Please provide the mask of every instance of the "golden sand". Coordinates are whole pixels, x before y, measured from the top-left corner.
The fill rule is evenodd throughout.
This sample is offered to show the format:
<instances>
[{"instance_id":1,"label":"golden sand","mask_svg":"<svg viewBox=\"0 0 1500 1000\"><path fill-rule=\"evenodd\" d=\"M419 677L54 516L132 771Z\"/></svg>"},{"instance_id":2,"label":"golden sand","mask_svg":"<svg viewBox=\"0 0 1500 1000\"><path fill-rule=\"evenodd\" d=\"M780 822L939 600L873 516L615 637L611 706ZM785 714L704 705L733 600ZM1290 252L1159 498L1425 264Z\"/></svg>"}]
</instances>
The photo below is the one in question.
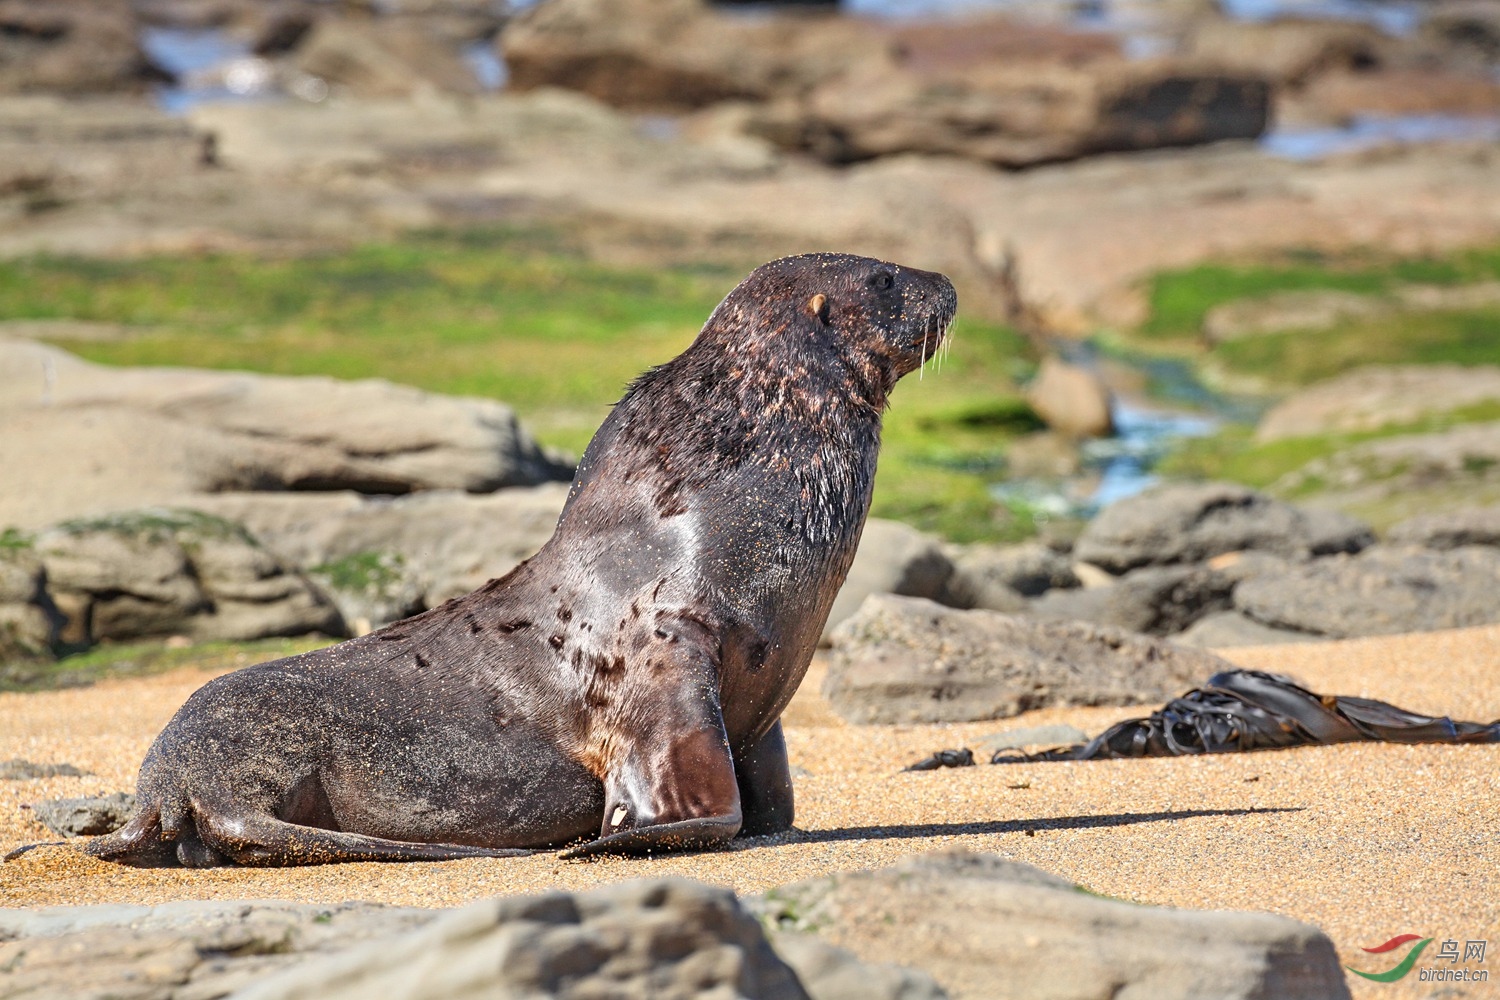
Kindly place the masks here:
<instances>
[{"instance_id":1,"label":"golden sand","mask_svg":"<svg viewBox=\"0 0 1500 1000\"><path fill-rule=\"evenodd\" d=\"M488 895L579 888L630 878L671 874L693 877L748 893L840 870L885 866L908 854L948 847L987 851L1041 867L1108 895L1147 903L1197 908L1269 910L1315 924L1331 936L1346 963L1377 972L1395 964L1395 958L1359 951L1402 933L1488 943L1486 961L1455 967L1494 970L1493 983L1460 985L1419 982L1417 972L1390 986L1350 978L1359 999L1500 995L1500 745L1451 747L1363 744L1201 758L1037 764L898 774L898 768L939 748L962 746L1007 729L1065 721L1093 734L1137 709L1049 709L998 722L925 726L850 726L834 716L817 692L822 670L817 663L785 718L792 764L808 773L797 778L798 834L744 842L731 851L653 858L562 862L552 855L430 864L353 864L291 870L138 870L99 863L67 847L38 849L0 868L0 904L11 906L277 897L312 902L364 900L437 907ZM0 758L72 763L93 776L0 782L0 850L51 837L23 804L49 798L133 789L135 771L152 738L207 674L183 672L74 690L0 697ZM1377 697L1416 711L1486 721L1500 717L1500 626L1428 634L1226 652L1238 664L1290 672L1319 692ZM1417 967L1439 966L1435 941Z\"/></svg>"}]
</instances>

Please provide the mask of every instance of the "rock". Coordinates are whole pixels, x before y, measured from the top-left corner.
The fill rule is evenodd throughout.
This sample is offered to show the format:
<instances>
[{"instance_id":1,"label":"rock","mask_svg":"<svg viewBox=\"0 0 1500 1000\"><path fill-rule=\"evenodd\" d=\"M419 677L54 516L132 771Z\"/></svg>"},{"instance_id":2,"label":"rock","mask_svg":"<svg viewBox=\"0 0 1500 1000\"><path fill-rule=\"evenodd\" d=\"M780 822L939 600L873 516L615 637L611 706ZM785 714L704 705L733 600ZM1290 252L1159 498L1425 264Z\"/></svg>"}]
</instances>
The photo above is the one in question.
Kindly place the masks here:
<instances>
[{"instance_id":1,"label":"rock","mask_svg":"<svg viewBox=\"0 0 1500 1000\"><path fill-rule=\"evenodd\" d=\"M149 906L117 905L0 909L0 964L7 969L6 992L16 996L155 998L221 997L257 983L276 970L306 961L311 957L425 926L441 911L363 903L320 905L245 900L228 902L188 901Z\"/></svg>"},{"instance_id":2,"label":"rock","mask_svg":"<svg viewBox=\"0 0 1500 1000\"><path fill-rule=\"evenodd\" d=\"M511 409L488 399L438 396L379 380L347 382L321 377L284 377L186 369L152 368L115 369L87 363L60 349L27 341L0 341L0 466L24 471L24 479L0 498L0 523L34 527L66 518L176 501L188 494L251 489L278 490L345 489L388 494L447 487L477 492L568 477L569 470L551 458L521 429Z\"/></svg>"},{"instance_id":3,"label":"rock","mask_svg":"<svg viewBox=\"0 0 1500 1000\"><path fill-rule=\"evenodd\" d=\"M1256 428L1255 441L1262 443L1302 436L1358 432L1416 423L1426 414L1450 411L1486 402L1500 401L1500 366L1423 365L1363 367L1297 391L1269 410Z\"/></svg>"},{"instance_id":4,"label":"rock","mask_svg":"<svg viewBox=\"0 0 1500 1000\"><path fill-rule=\"evenodd\" d=\"M1447 431L1382 438L1346 447L1326 457L1315 459L1271 484L1274 492L1290 495L1315 494L1319 505L1371 510L1390 522L1417 515L1500 501L1500 421L1459 425Z\"/></svg>"},{"instance_id":5,"label":"rock","mask_svg":"<svg viewBox=\"0 0 1500 1000\"><path fill-rule=\"evenodd\" d=\"M1202 565L1143 566L1126 574L1107 587L1084 590L1049 592L1031 603L1027 613L1048 620L1082 620L1118 627L1129 631L1163 636L1180 632L1203 616L1231 608L1231 593L1237 581L1229 576Z\"/></svg>"},{"instance_id":6,"label":"rock","mask_svg":"<svg viewBox=\"0 0 1500 1000\"><path fill-rule=\"evenodd\" d=\"M55 833L68 838L109 833L124 825L135 808L136 800L133 794L119 792L108 796L60 799L34 803L32 809L37 819Z\"/></svg>"},{"instance_id":7,"label":"rock","mask_svg":"<svg viewBox=\"0 0 1500 1000\"><path fill-rule=\"evenodd\" d=\"M313 959L270 976L233 994L236 1000L367 997L442 998L455 1000L497 996L561 996L806 998L794 972L773 952L756 920L743 911L731 891L673 878L622 883L575 894L555 892L537 896L485 900L446 914L414 933L356 947L339 955Z\"/></svg>"},{"instance_id":8,"label":"rock","mask_svg":"<svg viewBox=\"0 0 1500 1000\"><path fill-rule=\"evenodd\" d=\"M525 11L505 28L500 40L512 88L523 91L549 86L575 89L620 108L685 111L728 100L766 100L778 94L797 93L866 55L880 52L885 42L880 31L852 19L810 16L742 18L714 12L700 0L549 0Z\"/></svg>"},{"instance_id":9,"label":"rock","mask_svg":"<svg viewBox=\"0 0 1500 1000\"><path fill-rule=\"evenodd\" d=\"M461 94L478 94L482 89L476 76L455 51L432 38L419 25L365 22L342 18L324 18L317 21L298 44L293 57L296 68L364 98L408 97L424 89Z\"/></svg>"},{"instance_id":10,"label":"rock","mask_svg":"<svg viewBox=\"0 0 1500 1000\"><path fill-rule=\"evenodd\" d=\"M943 601L952 593L954 567L938 540L900 522L871 518L866 521L852 566L832 607L822 638L827 643L838 625L855 614L871 594L894 594Z\"/></svg>"},{"instance_id":11,"label":"rock","mask_svg":"<svg viewBox=\"0 0 1500 1000\"><path fill-rule=\"evenodd\" d=\"M19 758L15 758L0 763L0 780L29 780L53 777L79 777L90 773L82 771L73 765L65 763L57 764L36 763Z\"/></svg>"},{"instance_id":12,"label":"rock","mask_svg":"<svg viewBox=\"0 0 1500 1000\"><path fill-rule=\"evenodd\" d=\"M982 610L960 611L919 599L875 594L834 633L834 651L823 692L841 718L858 723L948 722L1003 718L1050 705L1123 705L1158 702L1226 667L1217 657L1178 648L1154 638L1087 623L1043 621Z\"/></svg>"},{"instance_id":13,"label":"rock","mask_svg":"<svg viewBox=\"0 0 1500 1000\"><path fill-rule=\"evenodd\" d=\"M1077 438L1054 431L1041 431L1022 435L1013 440L1005 452L1005 468L1008 476L1019 479L1036 478L1057 480L1077 475L1082 471L1082 452Z\"/></svg>"},{"instance_id":14,"label":"rock","mask_svg":"<svg viewBox=\"0 0 1500 1000\"><path fill-rule=\"evenodd\" d=\"M947 1000L948 994L926 972L884 963L865 963L848 950L830 945L813 935L794 933L777 933L770 936L775 950L794 971L811 1000Z\"/></svg>"},{"instance_id":15,"label":"rock","mask_svg":"<svg viewBox=\"0 0 1500 1000\"><path fill-rule=\"evenodd\" d=\"M567 495L567 484L558 483L478 495L439 490L392 498L371 498L349 493L231 493L193 499L194 507L243 525L288 564L302 567L332 585L334 600L377 627L387 614L403 615L402 607L431 607L468 592L503 574L540 549L551 536Z\"/></svg>"},{"instance_id":16,"label":"rock","mask_svg":"<svg viewBox=\"0 0 1500 1000\"><path fill-rule=\"evenodd\" d=\"M13 530L0 532L0 663L49 657L61 625L60 616L45 587L45 573L30 536Z\"/></svg>"},{"instance_id":17,"label":"rock","mask_svg":"<svg viewBox=\"0 0 1500 1000\"><path fill-rule=\"evenodd\" d=\"M1391 40L1373 25L1350 20L1281 19L1268 21L1251 21L1205 18L1193 25L1185 46L1189 55L1224 69L1264 77L1281 86L1303 86L1316 76L1335 70L1368 70L1387 61Z\"/></svg>"},{"instance_id":18,"label":"rock","mask_svg":"<svg viewBox=\"0 0 1500 1000\"><path fill-rule=\"evenodd\" d=\"M1035 379L1027 390L1027 401L1052 430L1076 438L1102 437L1114 434L1111 393L1097 373L1049 355L1043 362Z\"/></svg>"},{"instance_id":19,"label":"rock","mask_svg":"<svg viewBox=\"0 0 1500 1000\"><path fill-rule=\"evenodd\" d=\"M333 605L302 576L289 570L239 525L200 512L149 509L85 521L66 522L38 537L37 552L47 569L49 592L68 619L62 638L75 643L180 635L201 639L242 641L255 638L316 632L343 634L343 626Z\"/></svg>"},{"instance_id":20,"label":"rock","mask_svg":"<svg viewBox=\"0 0 1500 1000\"><path fill-rule=\"evenodd\" d=\"M1370 529L1349 516L1330 511L1298 508L1237 484L1209 483L1160 486L1108 506L1089 525L1075 546L1074 557L1118 573L1142 566L1197 562L1225 553L1253 549L1294 557L1356 551L1374 541Z\"/></svg>"},{"instance_id":21,"label":"rock","mask_svg":"<svg viewBox=\"0 0 1500 1000\"><path fill-rule=\"evenodd\" d=\"M147 84L166 81L170 76L150 62L137 41L135 20L127 0L0 0L0 93L43 92L78 94L143 90Z\"/></svg>"},{"instance_id":22,"label":"rock","mask_svg":"<svg viewBox=\"0 0 1500 1000\"><path fill-rule=\"evenodd\" d=\"M973 545L964 547L954 558L955 570L963 585L981 593L985 586L1000 586L1009 592L1023 596L1035 596L1049 590L1074 588L1081 585L1068 556L1040 543L1030 542L1011 546ZM988 607L992 610L1013 610L1007 607L993 607L978 599L969 606Z\"/></svg>"},{"instance_id":23,"label":"rock","mask_svg":"<svg viewBox=\"0 0 1500 1000\"><path fill-rule=\"evenodd\" d=\"M1487 507L1467 508L1444 513L1419 515L1394 524L1385 534L1384 540L1391 545L1421 546L1432 549L1448 550L1471 545L1500 546L1500 505Z\"/></svg>"},{"instance_id":24,"label":"rock","mask_svg":"<svg viewBox=\"0 0 1500 1000\"><path fill-rule=\"evenodd\" d=\"M1199 619L1183 631L1173 636L1173 641L1180 645L1198 648L1213 649L1320 641L1327 637L1304 632L1275 628L1262 624L1236 611L1231 610L1211 613Z\"/></svg>"},{"instance_id":25,"label":"rock","mask_svg":"<svg viewBox=\"0 0 1500 1000\"><path fill-rule=\"evenodd\" d=\"M1204 316L1202 332L1209 344L1213 345L1253 336L1295 330L1310 331L1325 330L1352 319L1371 317L1389 311L1390 303L1382 297L1335 290L1322 289L1282 292L1260 297L1235 300L1210 308Z\"/></svg>"},{"instance_id":26,"label":"rock","mask_svg":"<svg viewBox=\"0 0 1500 1000\"><path fill-rule=\"evenodd\" d=\"M1240 584L1233 593L1236 610L1268 626L1339 638L1428 631L1500 622L1500 604L1494 597L1500 590L1500 549L1487 546L1468 546L1442 551L1374 545L1357 555L1339 555L1288 568L1287 574L1258 576Z\"/></svg>"},{"instance_id":27,"label":"rock","mask_svg":"<svg viewBox=\"0 0 1500 1000\"><path fill-rule=\"evenodd\" d=\"M1418 30L1423 37L1451 50L1456 50L1481 65L1489 65L1500 62L1500 10L1487 0L1451 0L1447 2L1431 4Z\"/></svg>"},{"instance_id":28,"label":"rock","mask_svg":"<svg viewBox=\"0 0 1500 1000\"><path fill-rule=\"evenodd\" d=\"M1500 83L1484 72L1458 72L1442 69L1415 67L1373 72L1334 72L1318 77L1298 99L1322 120L1339 121L1357 115L1420 115L1433 114L1491 116L1500 111Z\"/></svg>"},{"instance_id":29,"label":"rock","mask_svg":"<svg viewBox=\"0 0 1500 1000\"><path fill-rule=\"evenodd\" d=\"M577 893L489 899L460 909L438 910L359 903L312 905L272 900L0 909L0 967L7 969L7 995L145 998L346 996L419 997L539 996L812 998L816 1000L926 1000L946 995L922 972L863 962L820 940L786 939L787 965L772 952L759 926L727 891L677 879L657 879ZM345 968L356 968L351 982L334 979Z\"/></svg>"},{"instance_id":30,"label":"rock","mask_svg":"<svg viewBox=\"0 0 1500 1000\"><path fill-rule=\"evenodd\" d=\"M1019 59L955 68L919 69L890 58L862 63L813 89L805 99L769 107L757 132L785 147L804 150L831 163L847 163L904 153L957 156L1006 167L1022 167L1108 152L1190 145L1236 138L1255 138L1266 129L1270 91L1264 80L1160 60L1095 59L1076 64Z\"/></svg>"},{"instance_id":31,"label":"rock","mask_svg":"<svg viewBox=\"0 0 1500 1000\"><path fill-rule=\"evenodd\" d=\"M848 873L781 886L754 903L768 921L790 928L816 928L820 937L870 960L892 961L923 969L955 996L1026 998L1030 1000L1104 1000L1111 997L1181 998L1185 1000L1331 1000L1350 997L1333 943L1315 927L1269 913L1178 910L1104 898L1036 868L990 855L948 852L909 858L887 869Z\"/></svg>"}]
</instances>

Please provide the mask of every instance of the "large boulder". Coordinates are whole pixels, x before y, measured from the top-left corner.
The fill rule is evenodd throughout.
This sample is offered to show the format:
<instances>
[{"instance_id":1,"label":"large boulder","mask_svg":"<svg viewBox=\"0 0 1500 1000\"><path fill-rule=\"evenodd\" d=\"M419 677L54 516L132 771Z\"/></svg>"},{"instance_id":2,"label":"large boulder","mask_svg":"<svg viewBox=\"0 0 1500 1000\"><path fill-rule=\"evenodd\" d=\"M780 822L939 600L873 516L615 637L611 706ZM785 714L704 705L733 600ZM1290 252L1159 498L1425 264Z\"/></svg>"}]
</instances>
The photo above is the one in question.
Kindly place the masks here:
<instances>
[{"instance_id":1,"label":"large boulder","mask_svg":"<svg viewBox=\"0 0 1500 1000\"><path fill-rule=\"evenodd\" d=\"M1500 505L1484 507L1469 507L1443 513L1421 514L1397 523L1386 531L1383 539L1391 545L1415 545L1433 549L1447 550L1470 545L1500 546Z\"/></svg>"},{"instance_id":2,"label":"large boulder","mask_svg":"<svg viewBox=\"0 0 1500 1000\"><path fill-rule=\"evenodd\" d=\"M1077 588L1081 584L1070 557L1038 542L1028 542L1006 546L976 544L965 547L955 555L956 586L967 589L975 596L969 606L1005 611L1015 609L1010 595L1033 597L1050 590ZM989 588L1003 588L1001 600L1008 606L998 606L986 602L985 595Z\"/></svg>"},{"instance_id":3,"label":"large boulder","mask_svg":"<svg viewBox=\"0 0 1500 1000\"><path fill-rule=\"evenodd\" d=\"M1215 612L1204 616L1180 633L1173 636L1173 641L1180 645L1211 649L1260 646L1321 641L1327 637L1299 631L1270 627L1254 620L1237 611L1230 610Z\"/></svg>"},{"instance_id":4,"label":"large boulder","mask_svg":"<svg viewBox=\"0 0 1500 1000\"><path fill-rule=\"evenodd\" d=\"M167 74L151 62L138 43L135 19L128 0L0 0L0 92L47 92L82 94L144 89L147 84L169 79Z\"/></svg>"},{"instance_id":5,"label":"large boulder","mask_svg":"<svg viewBox=\"0 0 1500 1000\"><path fill-rule=\"evenodd\" d=\"M1222 911L1204 912L1142 905L1100 896L1040 869L991 855L953 851L914 857L882 870L841 873L776 888L753 904L777 927L817 930L819 937L852 950L866 960L891 961L924 969L955 996L1055 1000L1151 997L1157 1000L1335 1000L1350 997L1333 943L1315 927L1271 913Z\"/></svg>"},{"instance_id":6,"label":"large boulder","mask_svg":"<svg viewBox=\"0 0 1500 1000\"><path fill-rule=\"evenodd\" d=\"M439 910L365 903L305 904L268 900L0 909L0 961L7 970L6 985L14 995L72 997L311 997L378 996L408 1000L507 996L722 998L727 997L829 1000L940 1000L946 995L925 973L866 962L811 935L778 935L779 959L760 928L728 891L678 879L654 879L583 892L489 899L458 909Z\"/></svg>"},{"instance_id":7,"label":"large boulder","mask_svg":"<svg viewBox=\"0 0 1500 1000\"><path fill-rule=\"evenodd\" d=\"M1234 577L1205 565L1146 566L1131 571L1107 586L1087 589L1052 591L1034 600L1027 610L1031 615L1048 620L1080 620L1118 627L1129 631L1164 636L1181 632L1202 617L1230 609L1231 595L1237 581Z\"/></svg>"},{"instance_id":8,"label":"large boulder","mask_svg":"<svg viewBox=\"0 0 1500 1000\"><path fill-rule=\"evenodd\" d=\"M0 663L49 657L61 623L55 607L45 590L45 573L30 536L14 531L0 532Z\"/></svg>"},{"instance_id":9,"label":"large boulder","mask_svg":"<svg viewBox=\"0 0 1500 1000\"><path fill-rule=\"evenodd\" d=\"M91 515L129 507L174 502L189 494L241 490L354 490L376 494L443 488L481 492L569 477L568 468L542 452L505 405L485 399L440 396L379 380L348 382L322 377L285 377L173 368L112 368L91 364L57 348L29 341L0 340L0 464L19 476L0 499L0 523L36 527L64 518Z\"/></svg>"},{"instance_id":10,"label":"large boulder","mask_svg":"<svg viewBox=\"0 0 1500 1000\"><path fill-rule=\"evenodd\" d=\"M1500 622L1500 547L1469 546L1443 551L1377 545L1356 555L1342 555L1288 567L1284 574L1266 574L1243 581L1234 591L1235 608L1255 621L1274 627L1339 638L1426 631Z\"/></svg>"},{"instance_id":11,"label":"large boulder","mask_svg":"<svg viewBox=\"0 0 1500 1000\"><path fill-rule=\"evenodd\" d=\"M1393 41L1373 25L1347 20L1282 19L1256 22L1218 18L1202 18L1191 27L1185 47L1192 56L1224 68L1265 77L1282 86L1303 86L1316 76L1335 70L1366 70L1386 62Z\"/></svg>"},{"instance_id":12,"label":"large boulder","mask_svg":"<svg viewBox=\"0 0 1500 1000\"><path fill-rule=\"evenodd\" d=\"M960 156L1006 167L1021 167L1108 152L1191 145L1236 138L1254 138L1266 129L1270 91L1262 79L1160 60L1097 59L1076 64L1020 59L966 66L916 69L892 57L859 65L813 89L805 99L770 108L756 131L786 147L803 149L829 162L846 163L902 153Z\"/></svg>"},{"instance_id":13,"label":"large boulder","mask_svg":"<svg viewBox=\"0 0 1500 1000\"><path fill-rule=\"evenodd\" d=\"M885 44L882 35L871 27L851 19L806 16L742 18L715 12L702 0L548 0L525 11L505 28L500 40L512 88L523 91L551 85L580 91L614 106L633 109L686 110L728 100L765 100L779 94L798 93Z\"/></svg>"},{"instance_id":14,"label":"large boulder","mask_svg":"<svg viewBox=\"0 0 1500 1000\"><path fill-rule=\"evenodd\" d=\"M955 591L954 566L938 539L900 522L871 518L866 522L855 557L845 581L833 604L822 638L826 645L837 626L855 614L871 594L892 594L923 598L948 604L964 603L962 589Z\"/></svg>"},{"instance_id":15,"label":"large boulder","mask_svg":"<svg viewBox=\"0 0 1500 1000\"><path fill-rule=\"evenodd\" d=\"M1258 550L1291 557L1313 556L1357 551L1374 541L1371 529L1351 517L1331 511L1298 508L1245 487L1226 483L1165 485L1110 505L1089 524L1074 547L1075 558L1117 573L1143 566L1198 562L1221 554L1245 550Z\"/></svg>"},{"instance_id":16,"label":"large boulder","mask_svg":"<svg viewBox=\"0 0 1500 1000\"><path fill-rule=\"evenodd\" d=\"M1115 429L1112 411L1112 395L1101 377L1095 371L1048 356L1043 362L1034 380L1027 388L1026 396L1033 409L1052 430L1073 438L1105 437L1113 434Z\"/></svg>"},{"instance_id":17,"label":"large boulder","mask_svg":"<svg viewBox=\"0 0 1500 1000\"><path fill-rule=\"evenodd\" d=\"M351 94L368 98L407 97L425 90L474 95L482 90L479 79L454 48L433 37L419 24L374 22L342 18L324 18L317 21L300 39L293 56L294 65L302 72L334 84Z\"/></svg>"},{"instance_id":18,"label":"large boulder","mask_svg":"<svg viewBox=\"0 0 1500 1000\"><path fill-rule=\"evenodd\" d=\"M1268 411L1257 426L1255 439L1261 444L1292 437L1369 431L1418 422L1425 414L1448 411L1483 403L1500 401L1500 366L1435 365L1369 366L1311 385L1290 395Z\"/></svg>"},{"instance_id":19,"label":"large boulder","mask_svg":"<svg viewBox=\"0 0 1500 1000\"><path fill-rule=\"evenodd\" d=\"M36 552L46 569L48 593L67 620L60 637L66 642L84 644L100 641L183 635L196 639L241 640L316 632L339 635L345 630L334 605L304 577L288 568L237 524L197 512L147 509L58 525L37 537Z\"/></svg>"},{"instance_id":20,"label":"large boulder","mask_svg":"<svg viewBox=\"0 0 1500 1000\"><path fill-rule=\"evenodd\" d=\"M834 652L822 691L842 718L855 723L949 722L1003 718L1050 705L1124 705L1161 702L1229 665L1206 653L1181 649L1151 637L1082 622L1049 621L982 610L960 611L919 599L876 594L834 633Z\"/></svg>"},{"instance_id":21,"label":"large boulder","mask_svg":"<svg viewBox=\"0 0 1500 1000\"><path fill-rule=\"evenodd\" d=\"M1420 514L1500 502L1500 420L1459 425L1445 431L1380 438L1353 445L1311 461L1273 483L1271 489L1286 495L1315 494L1319 504L1351 510L1367 510L1387 524Z\"/></svg>"},{"instance_id":22,"label":"large boulder","mask_svg":"<svg viewBox=\"0 0 1500 1000\"><path fill-rule=\"evenodd\" d=\"M288 564L303 568L329 593L352 630L378 626L461 595L506 572L541 548L552 535L567 494L567 486L560 483L479 495L439 490L392 498L370 498L351 493L232 493L194 499L193 507L240 524Z\"/></svg>"}]
</instances>

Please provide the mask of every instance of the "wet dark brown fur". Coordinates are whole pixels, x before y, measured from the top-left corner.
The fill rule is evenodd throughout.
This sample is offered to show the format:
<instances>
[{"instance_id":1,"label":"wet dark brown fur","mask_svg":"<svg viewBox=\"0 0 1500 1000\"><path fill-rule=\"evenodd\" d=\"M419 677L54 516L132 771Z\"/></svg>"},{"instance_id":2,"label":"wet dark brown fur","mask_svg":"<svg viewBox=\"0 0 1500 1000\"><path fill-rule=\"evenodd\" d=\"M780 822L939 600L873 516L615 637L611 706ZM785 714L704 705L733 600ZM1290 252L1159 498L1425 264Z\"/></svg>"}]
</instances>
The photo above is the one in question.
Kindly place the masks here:
<instances>
[{"instance_id":1,"label":"wet dark brown fur","mask_svg":"<svg viewBox=\"0 0 1500 1000\"><path fill-rule=\"evenodd\" d=\"M554 537L534 558L473 593L355 640L216 678L191 696L149 750L139 777L139 810L127 826L88 845L96 857L132 864L288 865L357 860L417 860L503 855L595 837L571 855L705 846L791 827L794 802L779 717L803 676L837 591L847 573L870 503L882 414L895 382L936 352L956 307L954 292L946 277L865 258L817 253L761 266L729 294L685 353L638 378L596 434L580 465Z\"/></svg>"}]
</instances>

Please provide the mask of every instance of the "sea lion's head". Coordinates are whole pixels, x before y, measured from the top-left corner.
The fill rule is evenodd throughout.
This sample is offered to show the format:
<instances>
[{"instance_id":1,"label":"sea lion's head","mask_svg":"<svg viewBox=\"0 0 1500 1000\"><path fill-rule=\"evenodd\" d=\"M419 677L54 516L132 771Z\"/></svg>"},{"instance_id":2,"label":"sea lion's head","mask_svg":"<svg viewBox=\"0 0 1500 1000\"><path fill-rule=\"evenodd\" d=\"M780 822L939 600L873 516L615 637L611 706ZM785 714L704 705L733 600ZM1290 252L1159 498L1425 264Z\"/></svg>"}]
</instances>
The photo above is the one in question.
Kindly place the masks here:
<instances>
[{"instance_id":1,"label":"sea lion's head","mask_svg":"<svg viewBox=\"0 0 1500 1000\"><path fill-rule=\"evenodd\" d=\"M940 349L955 314L958 298L947 276L879 260L846 254L818 253L783 258L758 267L716 309L703 333L732 351L747 349L779 355L793 365L800 359L831 370L847 371L883 397L902 376L916 370Z\"/></svg>"}]
</instances>

